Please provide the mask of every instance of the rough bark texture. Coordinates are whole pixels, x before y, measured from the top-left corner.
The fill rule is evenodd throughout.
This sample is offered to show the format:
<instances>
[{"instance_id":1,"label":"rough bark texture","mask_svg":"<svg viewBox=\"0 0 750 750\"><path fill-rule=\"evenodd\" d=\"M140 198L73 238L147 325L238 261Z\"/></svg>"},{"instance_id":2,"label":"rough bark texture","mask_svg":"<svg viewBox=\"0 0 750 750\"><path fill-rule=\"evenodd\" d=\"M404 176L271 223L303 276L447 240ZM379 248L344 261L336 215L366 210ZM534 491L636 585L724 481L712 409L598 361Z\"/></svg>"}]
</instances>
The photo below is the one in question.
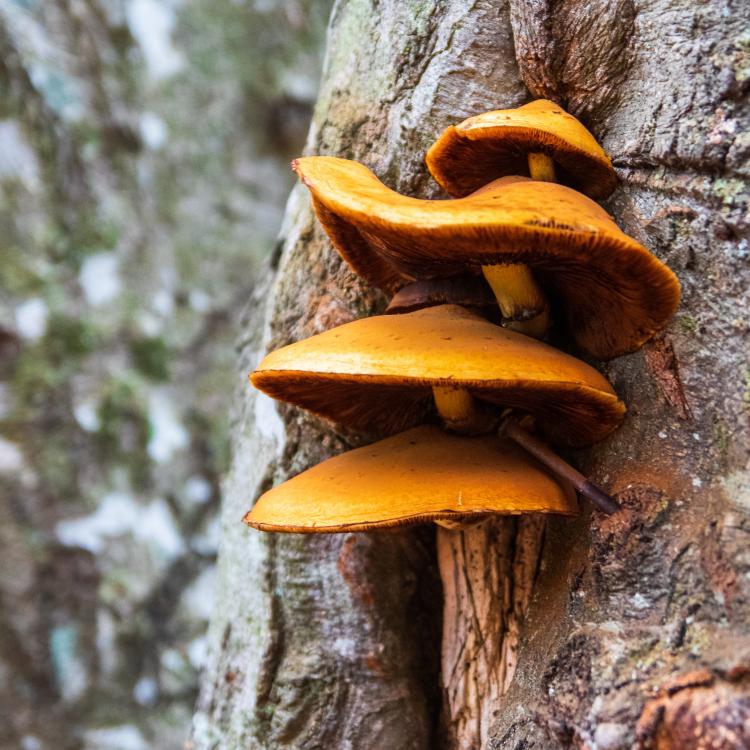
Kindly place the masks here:
<instances>
[{"instance_id":1,"label":"rough bark texture","mask_svg":"<svg viewBox=\"0 0 750 750\"><path fill-rule=\"evenodd\" d=\"M491 725L487 747L509 749L703 747L723 720L740 739L724 747L747 747L747 686L742 665L750 656L749 452L750 368L748 361L748 89L750 82L750 10L745 3L661 0L582 3L563 0L416 3L350 1L334 7L323 89L306 151L361 159L395 189L417 196L436 195L422 162L423 152L445 125L486 109L515 106L533 95L553 98L585 121L611 155L623 183L606 205L622 227L671 265L683 283L683 303L674 321L656 342L603 368L631 409L625 425L605 443L571 458L620 499L626 510L616 517L550 521L528 615L522 626L515 678L504 698L497 697L505 677L494 673L479 721ZM364 438L337 434L304 413L274 405L248 390L238 395L233 468L225 489L220 598L210 636L211 654L194 727L195 747L344 748L433 748L446 739L446 726L438 724L437 655L441 607L432 530L318 538L264 536L241 528L239 518L261 489ZM282 241L242 343L242 369L250 369L264 350L381 309L384 300L351 277L312 219L307 197L297 188L290 202ZM490 616L499 628L485 635L498 650L511 649L524 605L501 602ZM702 677L678 690L668 687L698 669ZM446 707L459 698L450 690Z\"/></svg>"}]
</instances>

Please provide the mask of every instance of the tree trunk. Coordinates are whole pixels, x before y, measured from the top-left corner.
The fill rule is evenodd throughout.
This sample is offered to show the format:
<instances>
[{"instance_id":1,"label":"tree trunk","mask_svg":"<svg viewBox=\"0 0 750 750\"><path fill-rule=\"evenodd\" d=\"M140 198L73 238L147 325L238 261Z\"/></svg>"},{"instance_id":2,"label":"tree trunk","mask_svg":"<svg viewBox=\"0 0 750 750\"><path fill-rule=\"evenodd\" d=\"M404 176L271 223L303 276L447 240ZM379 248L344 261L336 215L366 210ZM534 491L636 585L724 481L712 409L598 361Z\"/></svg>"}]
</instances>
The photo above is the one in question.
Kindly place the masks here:
<instances>
[{"instance_id":1,"label":"tree trunk","mask_svg":"<svg viewBox=\"0 0 750 750\"><path fill-rule=\"evenodd\" d=\"M463 657L444 645L443 664L459 664L459 673L438 674L442 604L434 529L311 537L263 535L243 528L239 520L259 491L366 438L341 434L299 410L278 406L244 386L237 398L232 472L225 486L219 603L210 632L211 653L194 725L194 747L343 748L372 749L455 747L604 749L750 746L750 694L743 669L750 661L749 449L748 272L748 6L736 2L539 1L413 2L350 0L333 8L323 85L306 152L360 159L393 188L413 196L437 196L423 163L423 153L445 126L487 109L517 106L533 96L553 99L584 121L611 155L623 183L606 205L621 226L671 266L683 284L683 304L669 329L645 348L602 368L630 408L625 425L606 442L571 457L626 506L617 516L548 521L537 571L538 524L499 520L459 536L440 535L440 558L447 590L445 632L460 632L471 616L482 630L467 632ZM290 198L279 250L249 310L240 367L249 371L266 350L382 309L384 300L348 272L313 219L307 195L298 187ZM468 612L466 598L479 591L481 601Z\"/></svg>"}]
</instances>

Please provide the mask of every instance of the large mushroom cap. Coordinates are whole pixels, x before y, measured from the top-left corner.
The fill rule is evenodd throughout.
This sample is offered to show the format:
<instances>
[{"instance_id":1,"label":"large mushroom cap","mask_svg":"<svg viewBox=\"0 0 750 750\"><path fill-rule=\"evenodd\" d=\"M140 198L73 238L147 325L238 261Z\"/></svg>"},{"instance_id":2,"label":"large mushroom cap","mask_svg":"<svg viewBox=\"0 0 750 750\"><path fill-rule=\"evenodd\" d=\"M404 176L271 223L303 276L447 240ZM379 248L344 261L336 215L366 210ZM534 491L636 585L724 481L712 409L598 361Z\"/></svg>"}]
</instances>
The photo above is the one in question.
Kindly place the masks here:
<instances>
[{"instance_id":1,"label":"large mushroom cap","mask_svg":"<svg viewBox=\"0 0 750 750\"><path fill-rule=\"evenodd\" d=\"M434 426L420 426L373 444L329 459L265 493L243 520L249 525L265 531L320 532L364 531L436 520L460 520L486 514L555 513L570 515L577 513L575 494L569 486L562 487L533 458L510 442L493 436L461 437L449 434Z\"/></svg>"},{"instance_id":2,"label":"large mushroom cap","mask_svg":"<svg viewBox=\"0 0 750 750\"><path fill-rule=\"evenodd\" d=\"M625 409L606 379L590 366L541 342L490 323L477 315L455 305L442 305L400 315L386 315L357 320L269 353L251 376L252 384L270 396L300 406L336 422L360 429L391 433L419 424L433 412L432 386L463 388L484 401L518 408L536 415L548 438L570 445L586 445L603 438L621 423Z\"/></svg>"},{"instance_id":3,"label":"large mushroom cap","mask_svg":"<svg viewBox=\"0 0 750 750\"><path fill-rule=\"evenodd\" d=\"M448 277L470 272L480 273L481 266L512 263L528 264L543 285L554 292L562 303L571 333L580 346L602 360L635 350L664 326L677 308L680 286L674 274L639 243L622 232L600 205L565 186L517 177L503 178L466 198L451 200L422 200L405 197L384 186L372 172L357 162L329 157L305 157L296 161L296 170L310 190L320 219L336 247L357 273L388 291L415 278ZM388 278L384 281L383 268L388 268Z\"/></svg>"},{"instance_id":4,"label":"large mushroom cap","mask_svg":"<svg viewBox=\"0 0 750 750\"><path fill-rule=\"evenodd\" d=\"M538 99L516 109L490 111L467 119L457 125L448 127L427 152L426 163L435 180L451 195L462 198L495 179L508 175L528 174L527 155L534 152L547 154L557 163L559 180L595 199L605 199L617 186L617 178L609 158L590 132L574 117L552 102Z\"/></svg>"}]
</instances>

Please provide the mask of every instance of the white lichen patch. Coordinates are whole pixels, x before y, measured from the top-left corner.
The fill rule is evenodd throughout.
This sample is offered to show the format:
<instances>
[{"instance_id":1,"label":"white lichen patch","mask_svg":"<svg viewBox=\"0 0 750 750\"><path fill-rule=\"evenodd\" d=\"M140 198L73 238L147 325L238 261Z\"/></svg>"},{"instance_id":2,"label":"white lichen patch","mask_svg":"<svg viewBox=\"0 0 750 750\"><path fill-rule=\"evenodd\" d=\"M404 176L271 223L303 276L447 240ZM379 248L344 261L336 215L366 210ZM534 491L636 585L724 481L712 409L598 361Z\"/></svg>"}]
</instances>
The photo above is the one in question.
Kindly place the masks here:
<instances>
[{"instance_id":1,"label":"white lichen patch","mask_svg":"<svg viewBox=\"0 0 750 750\"><path fill-rule=\"evenodd\" d=\"M127 21L131 32L139 44L149 72L154 79L163 79L169 77L180 71L184 64L184 58L181 52L173 46L172 35L175 23L175 9L171 3L154 0L132 0L127 7Z\"/></svg>"},{"instance_id":2,"label":"white lichen patch","mask_svg":"<svg viewBox=\"0 0 750 750\"><path fill-rule=\"evenodd\" d=\"M139 126L140 134L143 141L148 148L152 150L156 150L160 149L166 144L168 137L168 129L166 123L159 116L152 112L143 112L140 117Z\"/></svg>"},{"instance_id":3,"label":"white lichen patch","mask_svg":"<svg viewBox=\"0 0 750 750\"><path fill-rule=\"evenodd\" d=\"M211 483L204 477L200 475L193 475L188 478L183 487L183 495L190 505L201 505L210 500L213 490Z\"/></svg>"},{"instance_id":4,"label":"white lichen patch","mask_svg":"<svg viewBox=\"0 0 750 750\"><path fill-rule=\"evenodd\" d=\"M82 696L86 691L88 687L87 669L79 649L79 642L78 627L73 622L55 627L50 631L49 640L49 648L54 672L58 689L64 700L68 702L73 702Z\"/></svg>"},{"instance_id":5,"label":"white lichen patch","mask_svg":"<svg viewBox=\"0 0 750 750\"><path fill-rule=\"evenodd\" d=\"M23 454L18 446L14 443L0 436L0 474L7 474L16 473L22 470L25 466Z\"/></svg>"},{"instance_id":6,"label":"white lichen patch","mask_svg":"<svg viewBox=\"0 0 750 750\"><path fill-rule=\"evenodd\" d=\"M733 505L746 511L750 511L750 472L746 469L742 469L731 473L725 477L722 483L724 489L730 501Z\"/></svg>"},{"instance_id":7,"label":"white lichen patch","mask_svg":"<svg viewBox=\"0 0 750 750\"><path fill-rule=\"evenodd\" d=\"M185 590L182 597L182 603L185 608L195 616L208 621L213 611L216 587L216 572L215 568L210 568L203 571Z\"/></svg>"},{"instance_id":8,"label":"white lichen patch","mask_svg":"<svg viewBox=\"0 0 750 750\"><path fill-rule=\"evenodd\" d=\"M144 506L125 493L113 492L104 496L95 512L83 517L62 521L56 525L56 534L59 541L66 546L83 548L95 554L101 554L110 540L128 535L148 548L154 560L166 563L184 552L184 544L177 525L165 500L158 498Z\"/></svg>"},{"instance_id":9,"label":"white lichen patch","mask_svg":"<svg viewBox=\"0 0 750 750\"><path fill-rule=\"evenodd\" d=\"M208 641L206 636L202 635L189 642L187 648L187 654L190 662L194 669L199 670L205 666L208 650Z\"/></svg>"},{"instance_id":10,"label":"white lichen patch","mask_svg":"<svg viewBox=\"0 0 750 750\"><path fill-rule=\"evenodd\" d=\"M189 440L189 433L181 421L176 408L169 398L166 391L162 389L156 389L149 398L149 421L152 432L147 448L150 457L157 463L165 463L173 457L174 453L187 447Z\"/></svg>"},{"instance_id":11,"label":"white lichen patch","mask_svg":"<svg viewBox=\"0 0 750 750\"><path fill-rule=\"evenodd\" d=\"M132 723L118 726L86 730L83 735L84 745L84 750L149 750L149 745L138 728Z\"/></svg>"},{"instance_id":12,"label":"white lichen patch","mask_svg":"<svg viewBox=\"0 0 750 750\"><path fill-rule=\"evenodd\" d=\"M118 269L118 259L114 253L100 253L86 258L79 274L79 282L83 290L85 297L89 304L96 306L105 304L117 297L121 290L121 282Z\"/></svg>"},{"instance_id":13,"label":"white lichen patch","mask_svg":"<svg viewBox=\"0 0 750 750\"><path fill-rule=\"evenodd\" d=\"M23 135L17 122L13 120L0 121L0 180L11 178L18 179L30 191L35 191L39 185L39 165L35 153L31 148Z\"/></svg>"},{"instance_id":14,"label":"white lichen patch","mask_svg":"<svg viewBox=\"0 0 750 750\"><path fill-rule=\"evenodd\" d=\"M133 698L140 706L149 706L153 705L158 697L158 686L156 680L152 677L148 676L144 676L137 681L133 689Z\"/></svg>"},{"instance_id":15,"label":"white lichen patch","mask_svg":"<svg viewBox=\"0 0 750 750\"><path fill-rule=\"evenodd\" d=\"M80 427L88 432L96 432L101 426L99 417L97 411L98 405L96 401L92 400L87 400L75 405L73 411L76 421Z\"/></svg>"},{"instance_id":16,"label":"white lichen patch","mask_svg":"<svg viewBox=\"0 0 750 750\"><path fill-rule=\"evenodd\" d=\"M256 427L262 438L275 442L279 453L283 448L285 443L286 435L284 424L278 413L275 401L268 396L262 393L255 394L255 421Z\"/></svg>"},{"instance_id":17,"label":"white lichen patch","mask_svg":"<svg viewBox=\"0 0 750 750\"><path fill-rule=\"evenodd\" d=\"M47 305L43 299L39 298L32 298L18 305L15 310L15 318L17 331L21 337L31 341L36 340L42 337L46 330L49 311Z\"/></svg>"}]
</instances>

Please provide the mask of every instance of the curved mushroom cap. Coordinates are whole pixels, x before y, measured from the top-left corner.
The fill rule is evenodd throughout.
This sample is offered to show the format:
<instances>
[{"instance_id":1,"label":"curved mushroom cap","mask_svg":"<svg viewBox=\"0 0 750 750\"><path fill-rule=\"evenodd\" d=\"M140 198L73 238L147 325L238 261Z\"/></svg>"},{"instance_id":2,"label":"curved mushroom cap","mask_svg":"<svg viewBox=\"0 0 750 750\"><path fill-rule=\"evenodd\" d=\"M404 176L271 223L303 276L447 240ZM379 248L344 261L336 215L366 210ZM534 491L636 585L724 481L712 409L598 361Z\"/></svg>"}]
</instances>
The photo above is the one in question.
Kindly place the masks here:
<instances>
[{"instance_id":1,"label":"curved mushroom cap","mask_svg":"<svg viewBox=\"0 0 750 750\"><path fill-rule=\"evenodd\" d=\"M487 514L552 513L575 515L578 511L575 494L570 486L562 486L533 458L510 442L494 436L466 437L451 435L434 426L422 426L327 460L265 493L245 517L246 524L261 530L312 533L363 531L446 519L459 520Z\"/></svg>"},{"instance_id":2,"label":"curved mushroom cap","mask_svg":"<svg viewBox=\"0 0 750 750\"><path fill-rule=\"evenodd\" d=\"M400 315L383 315L357 320L269 353L250 377L253 385L276 399L287 401L336 422L359 429L393 433L425 421L434 411L432 386L463 388L484 401L517 408L536 415L547 437L568 445L586 445L603 438L621 423L625 409L604 377L588 365L541 342L492 324L462 307L442 305Z\"/></svg>"},{"instance_id":3,"label":"curved mushroom cap","mask_svg":"<svg viewBox=\"0 0 750 750\"><path fill-rule=\"evenodd\" d=\"M507 175L528 174L527 154L534 152L547 154L557 163L560 182L567 184L595 199L605 199L617 186L617 178L609 158L593 136L578 120L551 101L537 100L515 109L490 111L467 119L457 125L448 127L428 151L425 159L428 169L439 184L451 195L462 198L493 180Z\"/></svg>"},{"instance_id":4,"label":"curved mushroom cap","mask_svg":"<svg viewBox=\"0 0 750 750\"><path fill-rule=\"evenodd\" d=\"M335 227L330 237L343 257L372 284L380 285L379 274L367 275L375 258L400 275L401 285L414 278L447 277L479 272L483 265L522 263L532 268L542 285L554 292L562 304L571 334L582 348L603 360L637 349L667 323L679 303L680 284L674 274L639 243L622 232L598 204L566 186L517 177L503 178L465 198L450 200L422 200L405 197L385 187L372 172L357 162L329 157L308 157L297 160L295 168L311 191L326 232ZM346 242L341 245L337 238L346 234Z\"/></svg>"}]
</instances>

